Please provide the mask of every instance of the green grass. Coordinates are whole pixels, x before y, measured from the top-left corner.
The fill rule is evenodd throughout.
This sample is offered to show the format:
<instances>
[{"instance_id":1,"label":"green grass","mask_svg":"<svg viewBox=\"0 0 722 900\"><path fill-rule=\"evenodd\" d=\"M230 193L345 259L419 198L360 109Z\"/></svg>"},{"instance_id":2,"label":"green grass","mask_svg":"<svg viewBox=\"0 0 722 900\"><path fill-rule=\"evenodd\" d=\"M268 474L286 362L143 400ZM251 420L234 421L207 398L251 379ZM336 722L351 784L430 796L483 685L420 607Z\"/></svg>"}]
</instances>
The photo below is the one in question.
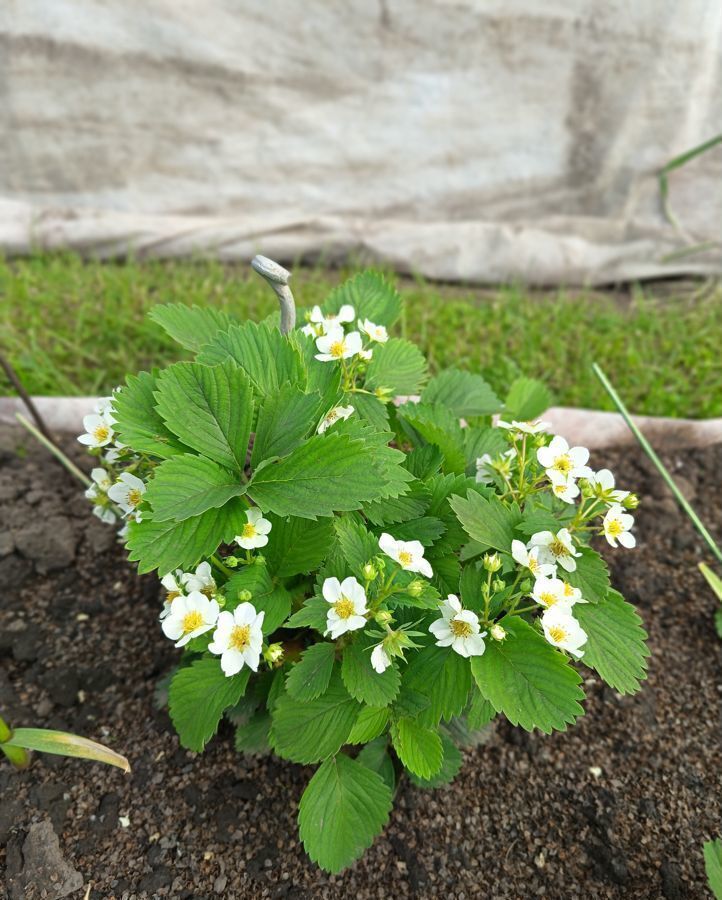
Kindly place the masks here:
<instances>
[{"instance_id":1,"label":"green grass","mask_svg":"<svg viewBox=\"0 0 722 900\"><path fill-rule=\"evenodd\" d=\"M696 417L722 416L722 292L718 289L704 296L686 288L674 296L656 297L652 288L623 296L600 293L531 292L510 286L493 289L441 286L404 278L397 282L407 304L399 333L419 342L434 369L452 364L485 374L499 388L520 371L546 380L559 404L611 409L610 402L591 371L592 360L604 369L634 413ZM261 318L277 308L269 287L247 267L200 261L106 263L84 262L76 256L53 254L0 263L0 332L5 352L32 394L77 395L104 393L122 381L125 373L166 363L185 355L145 314L153 304L173 301L220 306L242 318ZM297 269L293 282L297 302L305 307L317 302L351 270ZM0 393L10 393L9 384L0 381Z\"/></svg>"}]
</instances>

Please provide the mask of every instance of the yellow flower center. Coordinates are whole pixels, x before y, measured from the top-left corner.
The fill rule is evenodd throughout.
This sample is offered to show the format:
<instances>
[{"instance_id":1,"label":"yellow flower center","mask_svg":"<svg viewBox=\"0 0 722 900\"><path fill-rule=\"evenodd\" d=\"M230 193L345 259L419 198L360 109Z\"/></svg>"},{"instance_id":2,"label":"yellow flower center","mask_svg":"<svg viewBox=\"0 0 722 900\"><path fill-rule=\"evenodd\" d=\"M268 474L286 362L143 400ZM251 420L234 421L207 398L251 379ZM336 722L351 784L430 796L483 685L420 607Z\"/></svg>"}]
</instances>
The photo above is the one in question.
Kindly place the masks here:
<instances>
[{"instance_id":1,"label":"yellow flower center","mask_svg":"<svg viewBox=\"0 0 722 900\"><path fill-rule=\"evenodd\" d=\"M398 560L400 564L404 567L408 566L412 563L413 559L412 554L407 551L400 551L398 555Z\"/></svg>"},{"instance_id":2,"label":"yellow flower center","mask_svg":"<svg viewBox=\"0 0 722 900\"><path fill-rule=\"evenodd\" d=\"M237 650L242 652L250 645L250 636L251 630L250 625L236 625L231 632L228 645L229 649Z\"/></svg>"},{"instance_id":3,"label":"yellow flower center","mask_svg":"<svg viewBox=\"0 0 722 900\"><path fill-rule=\"evenodd\" d=\"M336 358L341 358L345 351L345 345L343 341L336 341L331 344L330 349L330 355Z\"/></svg>"},{"instance_id":4,"label":"yellow flower center","mask_svg":"<svg viewBox=\"0 0 722 900\"><path fill-rule=\"evenodd\" d=\"M354 602L343 594L342 597L334 604L334 608L339 618L344 620L350 618L354 613Z\"/></svg>"},{"instance_id":5,"label":"yellow flower center","mask_svg":"<svg viewBox=\"0 0 722 900\"><path fill-rule=\"evenodd\" d=\"M199 611L195 610L187 613L184 617L182 623L183 633L187 634L193 631L203 625L203 616Z\"/></svg>"},{"instance_id":6,"label":"yellow flower center","mask_svg":"<svg viewBox=\"0 0 722 900\"><path fill-rule=\"evenodd\" d=\"M106 440L109 436L109 428L104 425L99 425L94 429L93 434L96 441L101 442Z\"/></svg>"},{"instance_id":7,"label":"yellow flower center","mask_svg":"<svg viewBox=\"0 0 722 900\"><path fill-rule=\"evenodd\" d=\"M468 638L473 634L473 630L471 624L467 621L455 618L450 621L450 630L455 637Z\"/></svg>"},{"instance_id":8,"label":"yellow flower center","mask_svg":"<svg viewBox=\"0 0 722 900\"><path fill-rule=\"evenodd\" d=\"M615 518L608 521L606 528L609 535L616 538L624 531L621 521Z\"/></svg>"},{"instance_id":9,"label":"yellow flower center","mask_svg":"<svg viewBox=\"0 0 722 900\"><path fill-rule=\"evenodd\" d=\"M563 592L565 597L572 597L574 594L574 588L568 583L564 582L564 588Z\"/></svg>"},{"instance_id":10,"label":"yellow flower center","mask_svg":"<svg viewBox=\"0 0 722 900\"><path fill-rule=\"evenodd\" d=\"M564 454L555 459L552 468L566 476L572 471L573 465L571 458L568 455Z\"/></svg>"},{"instance_id":11,"label":"yellow flower center","mask_svg":"<svg viewBox=\"0 0 722 900\"><path fill-rule=\"evenodd\" d=\"M243 526L242 533L242 538L251 538L256 537L257 533L255 525L249 522Z\"/></svg>"},{"instance_id":12,"label":"yellow flower center","mask_svg":"<svg viewBox=\"0 0 722 900\"><path fill-rule=\"evenodd\" d=\"M567 631L561 626L557 625L550 628L549 631L549 635L555 643L560 643L566 639L567 635Z\"/></svg>"},{"instance_id":13,"label":"yellow flower center","mask_svg":"<svg viewBox=\"0 0 722 900\"><path fill-rule=\"evenodd\" d=\"M538 561L535 556L529 555L528 560L528 567L529 571L533 574L538 570L539 566Z\"/></svg>"},{"instance_id":14,"label":"yellow flower center","mask_svg":"<svg viewBox=\"0 0 722 900\"><path fill-rule=\"evenodd\" d=\"M335 422L338 417L338 412L334 409L329 412L326 418L327 422L331 423Z\"/></svg>"},{"instance_id":15,"label":"yellow flower center","mask_svg":"<svg viewBox=\"0 0 722 900\"><path fill-rule=\"evenodd\" d=\"M556 557L568 556L569 552L567 548L561 540L556 537L549 546L550 552Z\"/></svg>"},{"instance_id":16,"label":"yellow flower center","mask_svg":"<svg viewBox=\"0 0 722 900\"><path fill-rule=\"evenodd\" d=\"M179 596L181 595L181 591L174 590L172 591L167 591L166 599L170 603Z\"/></svg>"},{"instance_id":17,"label":"yellow flower center","mask_svg":"<svg viewBox=\"0 0 722 900\"><path fill-rule=\"evenodd\" d=\"M209 599L213 599L216 593L215 586L211 584L208 584L203 586L200 590L201 593L205 595Z\"/></svg>"},{"instance_id":18,"label":"yellow flower center","mask_svg":"<svg viewBox=\"0 0 722 900\"><path fill-rule=\"evenodd\" d=\"M545 592L539 593L539 599L542 604L547 607L550 607L556 603L557 599L555 595L551 593Z\"/></svg>"},{"instance_id":19,"label":"yellow flower center","mask_svg":"<svg viewBox=\"0 0 722 900\"><path fill-rule=\"evenodd\" d=\"M128 502L130 506L137 507L142 501L143 495L141 491L136 488L131 488L128 493Z\"/></svg>"}]
</instances>

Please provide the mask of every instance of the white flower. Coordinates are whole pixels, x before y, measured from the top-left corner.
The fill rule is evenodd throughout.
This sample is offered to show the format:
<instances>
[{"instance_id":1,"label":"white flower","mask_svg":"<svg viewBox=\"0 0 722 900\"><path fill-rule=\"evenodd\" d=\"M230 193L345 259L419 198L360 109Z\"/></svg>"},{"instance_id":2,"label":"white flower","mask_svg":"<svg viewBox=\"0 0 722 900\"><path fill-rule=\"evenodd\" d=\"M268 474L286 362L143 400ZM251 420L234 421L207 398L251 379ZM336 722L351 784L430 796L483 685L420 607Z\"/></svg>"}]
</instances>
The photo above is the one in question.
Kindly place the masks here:
<instances>
[{"instance_id":1,"label":"white flower","mask_svg":"<svg viewBox=\"0 0 722 900\"><path fill-rule=\"evenodd\" d=\"M333 577L325 579L322 588L323 597L331 606L327 616L327 628L325 633L335 640L344 633L364 627L366 623L367 602L365 590L355 577L351 576L339 582L338 578Z\"/></svg>"},{"instance_id":2,"label":"white flower","mask_svg":"<svg viewBox=\"0 0 722 900\"><path fill-rule=\"evenodd\" d=\"M103 456L103 461L110 465L114 464L119 459L121 451L125 446L116 440L115 446L108 449Z\"/></svg>"},{"instance_id":3,"label":"white flower","mask_svg":"<svg viewBox=\"0 0 722 900\"><path fill-rule=\"evenodd\" d=\"M538 547L532 547L530 550L521 540L513 540L511 550L512 556L518 564L528 569L535 577L556 575L556 566L552 563L542 563L539 558L540 551Z\"/></svg>"},{"instance_id":4,"label":"white flower","mask_svg":"<svg viewBox=\"0 0 722 900\"><path fill-rule=\"evenodd\" d=\"M112 484L112 481L109 473L103 467L96 467L91 470L91 478L102 492L107 493Z\"/></svg>"},{"instance_id":5,"label":"white flower","mask_svg":"<svg viewBox=\"0 0 722 900\"><path fill-rule=\"evenodd\" d=\"M547 609L557 605L568 609L581 598L581 592L573 588L560 579L554 577L550 578L537 578L531 596L536 602Z\"/></svg>"},{"instance_id":6,"label":"white flower","mask_svg":"<svg viewBox=\"0 0 722 900\"><path fill-rule=\"evenodd\" d=\"M615 489L615 480L612 472L608 469L602 469L593 474L590 479L592 486L596 489L596 493L612 505L619 504L628 497L630 492Z\"/></svg>"},{"instance_id":7,"label":"white flower","mask_svg":"<svg viewBox=\"0 0 722 900\"><path fill-rule=\"evenodd\" d=\"M481 656L485 649L484 637L486 632L480 633L480 627L477 615L471 611L463 609L457 595L450 596L438 606L443 617L430 624L429 630L436 638L436 645L442 647L450 646L455 652L464 657Z\"/></svg>"},{"instance_id":8,"label":"white flower","mask_svg":"<svg viewBox=\"0 0 722 900\"><path fill-rule=\"evenodd\" d=\"M180 595L172 601L169 613L165 616L162 622L162 629L165 635L172 640L176 641L175 647L184 646L192 639L212 629L216 623L219 615L219 606L216 600L211 600L199 592L194 592L187 595Z\"/></svg>"},{"instance_id":9,"label":"white flower","mask_svg":"<svg viewBox=\"0 0 722 900\"><path fill-rule=\"evenodd\" d=\"M592 471L586 464L589 458L589 449L582 447L574 447L570 448L566 440L560 436L555 436L548 446L540 447L537 451L537 459L550 478L552 472L558 473L568 479L570 478L591 477Z\"/></svg>"},{"instance_id":10,"label":"white flower","mask_svg":"<svg viewBox=\"0 0 722 900\"><path fill-rule=\"evenodd\" d=\"M114 424L116 420L114 419L112 404L114 398L111 396L98 398L94 407L95 413L105 418L110 424Z\"/></svg>"},{"instance_id":11,"label":"white flower","mask_svg":"<svg viewBox=\"0 0 722 900\"><path fill-rule=\"evenodd\" d=\"M634 519L632 515L625 513L623 507L617 504L610 506L602 522L604 536L612 547L617 547L617 542L623 547L630 549L636 546L636 538L629 532L634 523Z\"/></svg>"},{"instance_id":12,"label":"white flower","mask_svg":"<svg viewBox=\"0 0 722 900\"><path fill-rule=\"evenodd\" d=\"M261 510L257 506L246 511L247 523L243 526L242 533L234 538L237 543L243 548L248 550L262 547L268 544L268 535L272 528L271 522L263 518Z\"/></svg>"},{"instance_id":13,"label":"white flower","mask_svg":"<svg viewBox=\"0 0 722 900\"><path fill-rule=\"evenodd\" d=\"M182 583L182 579L184 574L181 569L176 569L175 573L168 573L161 578L161 584L167 592L159 618L162 620L166 618L170 612L172 602L176 597L181 596L184 592Z\"/></svg>"},{"instance_id":14,"label":"white flower","mask_svg":"<svg viewBox=\"0 0 722 900\"><path fill-rule=\"evenodd\" d=\"M200 592L211 598L216 594L216 583L212 575L212 570L209 562L203 562L196 568L195 573L183 573L181 577L182 584L184 585L187 592Z\"/></svg>"},{"instance_id":15,"label":"white flower","mask_svg":"<svg viewBox=\"0 0 722 900\"><path fill-rule=\"evenodd\" d=\"M561 565L567 572L576 571L576 564L575 558L582 554L575 550L572 537L568 529L562 528L556 535L549 531L538 532L531 537L530 546L539 548L539 560L543 563L555 563Z\"/></svg>"},{"instance_id":16,"label":"white flower","mask_svg":"<svg viewBox=\"0 0 722 900\"><path fill-rule=\"evenodd\" d=\"M218 616L216 629L208 648L210 652L221 656L221 668L226 676L236 675L246 664L254 673L258 668L263 643L262 626L265 615L264 611L258 612L251 603L243 602L233 612L223 611Z\"/></svg>"},{"instance_id":17,"label":"white flower","mask_svg":"<svg viewBox=\"0 0 722 900\"><path fill-rule=\"evenodd\" d=\"M572 505L580 493L580 489L576 482L573 478L565 476L555 470L551 470L547 473L552 485L552 491L556 498Z\"/></svg>"},{"instance_id":18,"label":"white flower","mask_svg":"<svg viewBox=\"0 0 722 900\"><path fill-rule=\"evenodd\" d=\"M383 533L379 539L379 547L383 552L398 563L404 570L419 573L428 578L432 578L433 572L428 561L424 559L424 548L420 541L397 541L389 533Z\"/></svg>"},{"instance_id":19,"label":"white flower","mask_svg":"<svg viewBox=\"0 0 722 900\"><path fill-rule=\"evenodd\" d=\"M383 642L375 646L371 654L371 663L373 668L377 673L382 674L391 664L391 659L386 651Z\"/></svg>"},{"instance_id":20,"label":"white flower","mask_svg":"<svg viewBox=\"0 0 722 900\"><path fill-rule=\"evenodd\" d=\"M366 361L370 361L373 356L373 349L362 349L358 352L358 356L362 359Z\"/></svg>"},{"instance_id":21,"label":"white flower","mask_svg":"<svg viewBox=\"0 0 722 900\"><path fill-rule=\"evenodd\" d=\"M319 434L324 432L333 424L340 419L345 420L354 413L354 407L350 405L348 406L338 406L331 409L326 415L318 427L317 431Z\"/></svg>"},{"instance_id":22,"label":"white flower","mask_svg":"<svg viewBox=\"0 0 722 900\"><path fill-rule=\"evenodd\" d=\"M563 587L563 600L570 605L574 605L576 603L585 603L589 602L583 599L581 590L573 586L566 581L562 581Z\"/></svg>"},{"instance_id":23,"label":"white flower","mask_svg":"<svg viewBox=\"0 0 722 900\"><path fill-rule=\"evenodd\" d=\"M333 328L353 321L355 317L355 311L353 306L349 304L343 304L337 313L330 313L324 314L318 305L314 306L309 317L311 322L323 325L326 328Z\"/></svg>"},{"instance_id":24,"label":"white flower","mask_svg":"<svg viewBox=\"0 0 722 900\"><path fill-rule=\"evenodd\" d=\"M359 330L364 333L373 341L380 343L385 343L388 339L388 335L387 330L384 326L375 324L367 318L363 321L359 320L358 325Z\"/></svg>"},{"instance_id":25,"label":"white flower","mask_svg":"<svg viewBox=\"0 0 722 900\"><path fill-rule=\"evenodd\" d=\"M315 355L316 359L322 361L333 361L352 357L362 351L362 342L361 335L356 331L345 335L339 330L334 330L316 339L316 346L320 352Z\"/></svg>"},{"instance_id":26,"label":"white flower","mask_svg":"<svg viewBox=\"0 0 722 900\"><path fill-rule=\"evenodd\" d=\"M83 425L86 433L79 436L77 440L81 443L92 448L98 448L106 446L112 441L114 434L112 424L106 416L95 414L90 414L83 417Z\"/></svg>"},{"instance_id":27,"label":"white flower","mask_svg":"<svg viewBox=\"0 0 722 900\"><path fill-rule=\"evenodd\" d=\"M493 639L500 642L505 640L507 636L507 632L500 624L496 623L490 629L490 634Z\"/></svg>"},{"instance_id":28,"label":"white flower","mask_svg":"<svg viewBox=\"0 0 722 900\"><path fill-rule=\"evenodd\" d=\"M142 502L146 486L143 481L130 473L124 472L120 476L117 482L108 489L108 497L113 501L127 514L134 513ZM136 521L141 519L136 515Z\"/></svg>"},{"instance_id":29,"label":"white flower","mask_svg":"<svg viewBox=\"0 0 722 900\"><path fill-rule=\"evenodd\" d=\"M493 482L495 474L501 471L508 472L510 469L509 463L516 457L517 453L515 448L511 448L502 454L501 459L495 461L491 454L486 453L476 459L476 482L487 484Z\"/></svg>"},{"instance_id":30,"label":"white flower","mask_svg":"<svg viewBox=\"0 0 722 900\"><path fill-rule=\"evenodd\" d=\"M117 520L117 516L110 508L99 505L95 505L92 510L92 513L103 522L107 524L114 524Z\"/></svg>"},{"instance_id":31,"label":"white flower","mask_svg":"<svg viewBox=\"0 0 722 900\"><path fill-rule=\"evenodd\" d=\"M545 432L551 427L550 423L539 420L529 421L517 421L515 420L510 423L498 419L497 426L508 430L517 431L528 434L536 434L541 432Z\"/></svg>"},{"instance_id":32,"label":"white flower","mask_svg":"<svg viewBox=\"0 0 722 900\"><path fill-rule=\"evenodd\" d=\"M587 640L587 635L573 616L568 608L556 605L545 611L541 618L541 622L546 640L553 645L567 651L577 658L583 657L583 651L579 649Z\"/></svg>"}]
</instances>

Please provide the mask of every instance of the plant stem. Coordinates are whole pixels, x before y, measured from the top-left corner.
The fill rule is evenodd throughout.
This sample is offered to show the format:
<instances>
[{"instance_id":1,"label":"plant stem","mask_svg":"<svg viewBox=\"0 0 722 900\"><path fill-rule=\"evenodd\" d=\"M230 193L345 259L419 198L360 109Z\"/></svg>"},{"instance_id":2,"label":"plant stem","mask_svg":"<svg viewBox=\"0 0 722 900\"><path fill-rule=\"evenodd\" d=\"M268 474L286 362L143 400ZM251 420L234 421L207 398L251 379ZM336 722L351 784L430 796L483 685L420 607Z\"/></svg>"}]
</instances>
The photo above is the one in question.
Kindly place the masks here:
<instances>
[{"instance_id":1,"label":"plant stem","mask_svg":"<svg viewBox=\"0 0 722 900\"><path fill-rule=\"evenodd\" d=\"M225 565L219 557L214 553L211 557L212 563L219 569L228 577L230 577L234 574L232 570Z\"/></svg>"},{"instance_id":2,"label":"plant stem","mask_svg":"<svg viewBox=\"0 0 722 900\"><path fill-rule=\"evenodd\" d=\"M647 440L633 421L624 404L602 370L597 364L593 362L592 369L615 404L627 425L670 489L678 502L708 546L718 561L722 563L722 551L695 512L676 484L671 475Z\"/></svg>"},{"instance_id":3,"label":"plant stem","mask_svg":"<svg viewBox=\"0 0 722 900\"><path fill-rule=\"evenodd\" d=\"M76 478L87 487L91 485L91 481L63 452L52 440L50 440L29 422L22 414L16 412L16 418L42 445L46 447L55 458Z\"/></svg>"}]
</instances>

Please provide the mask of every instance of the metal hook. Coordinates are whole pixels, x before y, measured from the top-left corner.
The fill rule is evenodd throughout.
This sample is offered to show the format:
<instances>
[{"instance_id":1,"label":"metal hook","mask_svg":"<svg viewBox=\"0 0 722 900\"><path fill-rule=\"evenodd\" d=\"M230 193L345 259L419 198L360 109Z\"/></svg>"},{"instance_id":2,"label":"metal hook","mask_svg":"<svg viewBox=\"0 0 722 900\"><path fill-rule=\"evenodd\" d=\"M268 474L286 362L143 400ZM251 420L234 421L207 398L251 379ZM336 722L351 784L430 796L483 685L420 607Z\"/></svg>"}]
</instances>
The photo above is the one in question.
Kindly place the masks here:
<instances>
[{"instance_id":1,"label":"metal hook","mask_svg":"<svg viewBox=\"0 0 722 900\"><path fill-rule=\"evenodd\" d=\"M280 330L285 335L295 327L296 313L294 298L288 283L291 273L274 261L262 255L256 255L251 262L252 268L267 281L277 295L281 310L281 319Z\"/></svg>"}]
</instances>

